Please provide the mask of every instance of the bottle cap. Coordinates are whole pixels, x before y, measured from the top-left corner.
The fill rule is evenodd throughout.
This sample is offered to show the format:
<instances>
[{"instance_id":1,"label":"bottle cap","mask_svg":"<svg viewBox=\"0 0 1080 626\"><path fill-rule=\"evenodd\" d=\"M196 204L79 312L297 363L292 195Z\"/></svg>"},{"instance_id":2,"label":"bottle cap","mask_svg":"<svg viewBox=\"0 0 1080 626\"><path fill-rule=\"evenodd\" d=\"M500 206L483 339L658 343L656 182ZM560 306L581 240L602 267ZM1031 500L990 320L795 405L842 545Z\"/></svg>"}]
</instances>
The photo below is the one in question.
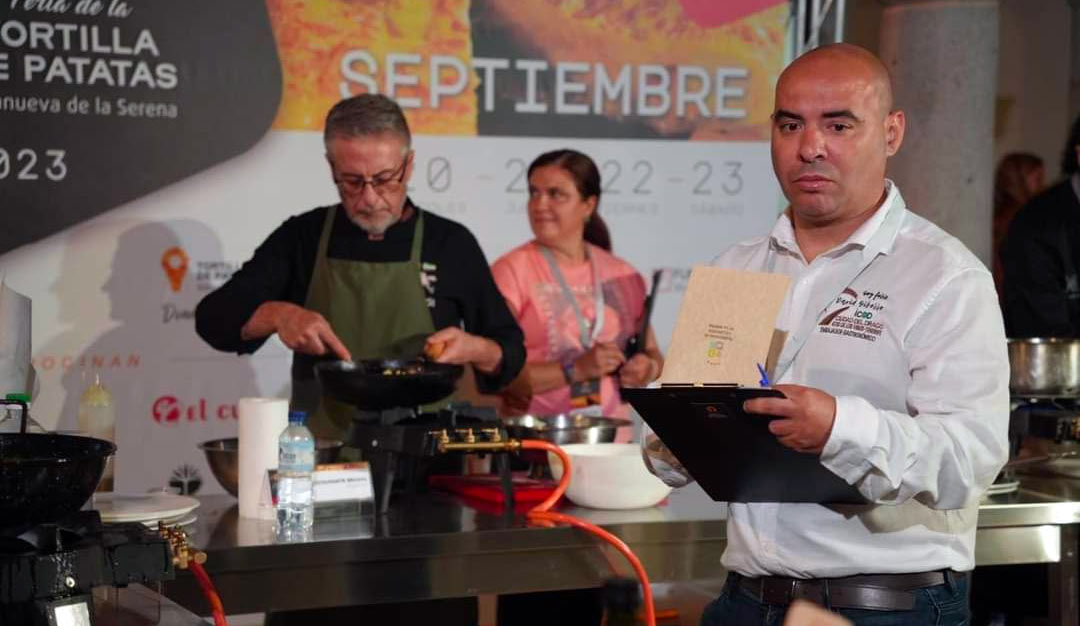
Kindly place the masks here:
<instances>
[{"instance_id":1,"label":"bottle cap","mask_svg":"<svg viewBox=\"0 0 1080 626\"><path fill-rule=\"evenodd\" d=\"M289 410L288 420L290 424L304 424L307 419L307 412L302 410Z\"/></svg>"}]
</instances>

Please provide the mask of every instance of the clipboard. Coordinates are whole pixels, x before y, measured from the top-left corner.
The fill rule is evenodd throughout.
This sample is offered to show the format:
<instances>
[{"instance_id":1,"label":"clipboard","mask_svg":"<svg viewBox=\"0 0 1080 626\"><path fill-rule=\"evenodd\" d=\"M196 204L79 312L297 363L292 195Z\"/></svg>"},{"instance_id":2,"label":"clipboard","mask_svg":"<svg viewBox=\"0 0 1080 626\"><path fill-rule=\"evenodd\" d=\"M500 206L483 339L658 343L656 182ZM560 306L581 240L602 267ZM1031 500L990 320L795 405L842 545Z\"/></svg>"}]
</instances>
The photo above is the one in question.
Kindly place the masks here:
<instances>
[{"instance_id":1,"label":"clipboard","mask_svg":"<svg viewBox=\"0 0 1080 626\"><path fill-rule=\"evenodd\" d=\"M838 504L866 504L867 500L852 486L823 466L815 455L797 452L780 444L768 429L769 417L744 413L742 406L744 401L758 397L783 397L782 393L772 388L754 388L723 384L688 385L670 384L655 388L624 388L620 390L623 399L631 404L711 498L716 501L733 502L774 502Z\"/></svg>"}]
</instances>

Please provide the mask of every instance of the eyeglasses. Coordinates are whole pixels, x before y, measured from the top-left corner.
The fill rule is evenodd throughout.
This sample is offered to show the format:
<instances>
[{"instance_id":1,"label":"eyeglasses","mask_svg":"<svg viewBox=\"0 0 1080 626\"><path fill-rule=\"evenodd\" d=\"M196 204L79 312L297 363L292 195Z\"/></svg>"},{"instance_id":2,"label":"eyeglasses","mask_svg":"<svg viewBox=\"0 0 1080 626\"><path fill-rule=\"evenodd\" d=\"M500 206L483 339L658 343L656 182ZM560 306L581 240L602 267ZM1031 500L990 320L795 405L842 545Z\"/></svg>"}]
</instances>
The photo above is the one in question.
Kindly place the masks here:
<instances>
[{"instance_id":1,"label":"eyeglasses","mask_svg":"<svg viewBox=\"0 0 1080 626\"><path fill-rule=\"evenodd\" d=\"M358 195L362 193L366 185L370 184L374 192L380 196L399 191L404 187L404 179L410 154L406 156L400 166L391 172L379 175L369 179L362 176L346 174L335 174L333 180L341 191L349 195Z\"/></svg>"}]
</instances>

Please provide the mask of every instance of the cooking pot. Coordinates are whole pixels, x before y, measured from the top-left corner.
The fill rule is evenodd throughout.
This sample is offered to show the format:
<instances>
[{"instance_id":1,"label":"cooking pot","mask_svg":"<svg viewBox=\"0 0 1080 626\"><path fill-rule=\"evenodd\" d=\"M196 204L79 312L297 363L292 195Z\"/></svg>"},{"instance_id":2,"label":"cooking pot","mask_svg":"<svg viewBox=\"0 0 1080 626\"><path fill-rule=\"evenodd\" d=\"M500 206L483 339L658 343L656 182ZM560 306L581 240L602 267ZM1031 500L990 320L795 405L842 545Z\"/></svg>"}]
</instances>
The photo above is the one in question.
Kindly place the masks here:
<instances>
[{"instance_id":1,"label":"cooking pot","mask_svg":"<svg viewBox=\"0 0 1080 626\"><path fill-rule=\"evenodd\" d=\"M406 360L388 359L351 361L323 361L315 365L315 373L325 393L335 399L368 411L379 411L399 407L415 407L437 401L450 395L465 369L460 365L437 363L421 359Z\"/></svg>"},{"instance_id":2,"label":"cooking pot","mask_svg":"<svg viewBox=\"0 0 1080 626\"><path fill-rule=\"evenodd\" d=\"M0 405L18 405L21 409L20 433L0 433L0 531L9 534L17 534L40 523L59 521L79 510L95 490L104 471L107 458L117 450L112 442L87 437L42 433L26 433L26 425L29 418L26 404L21 401L0 399Z\"/></svg>"},{"instance_id":3,"label":"cooking pot","mask_svg":"<svg viewBox=\"0 0 1080 626\"><path fill-rule=\"evenodd\" d=\"M86 437L46 433L0 434L0 530L16 534L39 523L58 521L78 511L92 495L102 476L107 459L117 449L112 442Z\"/></svg>"},{"instance_id":4,"label":"cooking pot","mask_svg":"<svg viewBox=\"0 0 1080 626\"><path fill-rule=\"evenodd\" d=\"M608 443L614 441L618 428L630 426L631 422L626 419L575 415L560 414L548 416L539 416L527 415L503 418L502 422L509 436L518 439L539 439L549 441L559 445L582 443Z\"/></svg>"},{"instance_id":5,"label":"cooking pot","mask_svg":"<svg viewBox=\"0 0 1080 626\"><path fill-rule=\"evenodd\" d=\"M1008 339L1008 353L1011 371L1010 378L1010 391L1014 396L1027 397L1058 397L1080 395L1080 339L1063 338Z\"/></svg>"}]
</instances>

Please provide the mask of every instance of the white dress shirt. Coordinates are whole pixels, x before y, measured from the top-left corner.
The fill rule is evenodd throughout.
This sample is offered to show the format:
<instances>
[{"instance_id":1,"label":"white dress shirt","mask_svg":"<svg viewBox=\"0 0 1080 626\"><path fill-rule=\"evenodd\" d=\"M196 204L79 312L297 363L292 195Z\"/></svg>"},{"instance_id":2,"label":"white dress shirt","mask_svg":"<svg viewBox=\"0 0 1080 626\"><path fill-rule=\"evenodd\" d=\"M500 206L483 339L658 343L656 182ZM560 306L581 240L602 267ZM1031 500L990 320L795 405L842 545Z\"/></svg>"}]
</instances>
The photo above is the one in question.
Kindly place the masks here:
<instances>
[{"instance_id":1,"label":"white dress shirt","mask_svg":"<svg viewBox=\"0 0 1080 626\"><path fill-rule=\"evenodd\" d=\"M716 259L715 266L786 274L793 280L776 326L789 333L773 381L815 387L836 396L836 419L819 461L856 488L872 505L825 505L797 503L730 503L723 566L746 576L780 575L803 578L834 577L865 573L903 573L941 569L972 570L978 501L1008 457L1009 367L1002 319L991 274L963 244L926 220L908 211L896 186L887 180L887 196L881 208L841 245L806 263L799 249L789 216L782 215L768 236L735 245ZM672 484L685 484L689 478L650 453L656 473Z\"/></svg>"}]
</instances>

